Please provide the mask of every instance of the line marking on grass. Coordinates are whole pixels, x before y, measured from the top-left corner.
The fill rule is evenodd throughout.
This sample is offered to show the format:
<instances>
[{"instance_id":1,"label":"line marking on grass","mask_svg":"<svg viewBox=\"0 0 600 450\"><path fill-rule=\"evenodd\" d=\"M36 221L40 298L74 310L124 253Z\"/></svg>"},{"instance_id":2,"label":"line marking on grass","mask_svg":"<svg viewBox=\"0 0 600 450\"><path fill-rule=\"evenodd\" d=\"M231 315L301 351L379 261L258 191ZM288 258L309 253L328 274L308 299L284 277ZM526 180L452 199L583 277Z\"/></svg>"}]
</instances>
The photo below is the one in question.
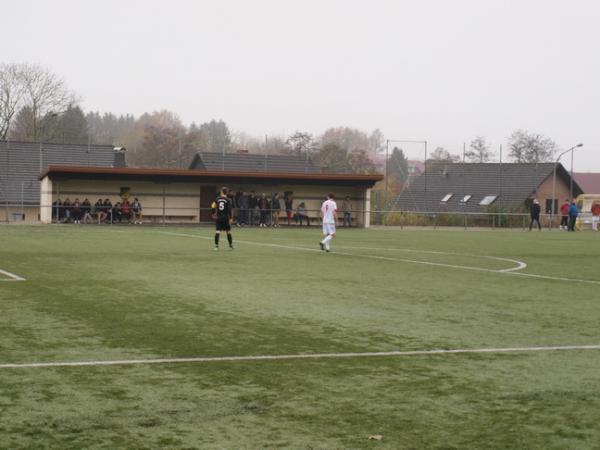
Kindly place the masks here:
<instances>
[{"instance_id":1,"label":"line marking on grass","mask_svg":"<svg viewBox=\"0 0 600 450\"><path fill-rule=\"evenodd\" d=\"M0 281L26 281L26 279L10 272L5 271L0 269L0 275L3 275L9 278L10 279L0 279Z\"/></svg>"},{"instance_id":2,"label":"line marking on grass","mask_svg":"<svg viewBox=\"0 0 600 450\"><path fill-rule=\"evenodd\" d=\"M526 267L525 263L520 261L497 257L483 256L486 258L515 263L518 266L506 269L490 269L478 267L460 265L427 261L414 260L402 258L394 258L383 256L358 254L336 251L332 253L338 255L388 261L403 262L407 263L460 269L474 271L479 271L497 273L511 273L511 271L519 270ZM268 247L280 248L321 253L322 250L315 248L315 249L304 247L290 246L281 244L265 243L241 240L236 240L237 243ZM161 234L184 237L189 237L207 240L212 240L212 238L193 234L169 232L158 232ZM460 255L458 254L428 251L423 251L423 253L434 253L450 255ZM470 255L461 255L464 256L472 256ZM418 253L418 250L413 251Z\"/></svg>"},{"instance_id":3,"label":"line marking on grass","mask_svg":"<svg viewBox=\"0 0 600 450\"><path fill-rule=\"evenodd\" d=\"M505 269L490 269L478 267L467 266L432 262L372 255L365 255L334 251L332 255L338 255L362 258L424 265L450 268L463 270L502 274L558 281L562 281L577 282L596 285L600 285L600 281L596 280L582 279L525 273L517 271L527 267L526 263L516 260L504 259L518 264L517 267ZM279 248L322 253L321 249L315 249L304 247L290 246L279 244L257 242L240 240L235 242L252 245ZM166 235L195 238L207 240L211 240L214 238L195 234L168 232L157 232ZM497 258L489 256L487 258Z\"/></svg>"},{"instance_id":4,"label":"line marking on grass","mask_svg":"<svg viewBox=\"0 0 600 450\"><path fill-rule=\"evenodd\" d=\"M161 364L205 363L222 362L264 361L287 360L328 359L379 357L397 357L428 356L462 354L494 354L566 351L600 350L600 345L573 345L569 346L519 347L497 348L453 349L441 349L405 351L371 352L325 353L304 354L270 355L238 356L169 358L91 361L38 362L34 363L10 363L0 364L0 369L43 368L79 367L92 366L142 365Z\"/></svg>"},{"instance_id":5,"label":"line marking on grass","mask_svg":"<svg viewBox=\"0 0 600 450\"><path fill-rule=\"evenodd\" d=\"M439 255L460 256L472 258L478 258L513 263L517 265L515 267L504 269L489 269L498 272L510 272L524 269L528 266L525 262L508 258L483 255L467 254L451 252L424 250L412 249L392 248L370 247L352 247L342 246L337 248L354 250L368 250L391 251L414 253L418 253ZM470 267L468 266L458 266L461 267Z\"/></svg>"}]
</instances>

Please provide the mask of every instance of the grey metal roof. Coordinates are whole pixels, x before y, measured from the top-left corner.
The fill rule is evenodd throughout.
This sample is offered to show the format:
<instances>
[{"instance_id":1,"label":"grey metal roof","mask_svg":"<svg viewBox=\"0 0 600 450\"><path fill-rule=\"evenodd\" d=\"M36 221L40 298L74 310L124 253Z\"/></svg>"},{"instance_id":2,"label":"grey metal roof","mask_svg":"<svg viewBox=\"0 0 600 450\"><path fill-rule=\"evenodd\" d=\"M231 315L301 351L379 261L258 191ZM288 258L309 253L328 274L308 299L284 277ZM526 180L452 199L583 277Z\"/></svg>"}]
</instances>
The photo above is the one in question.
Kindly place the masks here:
<instances>
[{"instance_id":1,"label":"grey metal roof","mask_svg":"<svg viewBox=\"0 0 600 450\"><path fill-rule=\"evenodd\" d=\"M190 169L213 171L229 171L258 172L262 171L267 172L296 173L319 173L320 169L314 165L310 159L288 155L268 155L237 153L221 153L203 152L196 154L190 166Z\"/></svg>"},{"instance_id":2,"label":"grey metal roof","mask_svg":"<svg viewBox=\"0 0 600 450\"><path fill-rule=\"evenodd\" d=\"M428 165L426 172L414 180L392 203L392 209L415 211L455 211L478 212L484 211L489 207L478 205L484 197L494 195L499 197L491 204L506 207L515 207L523 204L533 195L542 182L553 175L554 163L448 163L436 162ZM570 178L568 173L561 164L557 164L557 180L561 179L568 183ZM574 194L578 195L582 192L579 186L574 182ZM446 203L440 201L448 194L454 194ZM460 202L467 194L473 196L465 203Z\"/></svg>"},{"instance_id":3,"label":"grey metal roof","mask_svg":"<svg viewBox=\"0 0 600 450\"><path fill-rule=\"evenodd\" d=\"M50 164L59 165L98 166L103 167L125 167L124 149L116 149L110 145L83 145L12 141L0 141L0 205L5 203L16 204L37 205L40 200L40 185L38 177Z\"/></svg>"}]
</instances>

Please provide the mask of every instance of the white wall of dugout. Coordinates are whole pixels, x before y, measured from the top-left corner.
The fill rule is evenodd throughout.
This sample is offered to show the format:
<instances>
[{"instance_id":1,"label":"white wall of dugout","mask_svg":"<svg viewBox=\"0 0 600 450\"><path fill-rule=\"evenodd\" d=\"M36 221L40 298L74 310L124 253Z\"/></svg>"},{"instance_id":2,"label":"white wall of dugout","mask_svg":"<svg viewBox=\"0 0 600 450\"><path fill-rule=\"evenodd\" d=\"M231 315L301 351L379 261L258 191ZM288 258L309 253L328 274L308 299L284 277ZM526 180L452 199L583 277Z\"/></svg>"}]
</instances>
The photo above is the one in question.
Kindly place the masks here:
<instances>
[{"instance_id":1,"label":"white wall of dugout","mask_svg":"<svg viewBox=\"0 0 600 450\"><path fill-rule=\"evenodd\" d=\"M294 211L303 201L311 217L317 217L321 204L329 192L334 193L341 214L341 205L344 198L349 195L352 207L353 224L360 226L369 226L370 190L363 187L324 185L241 183L220 183L178 182L166 183L146 181L111 180L52 180L46 176L41 185L42 204L40 214L42 223L51 223L52 213L51 204L58 199L62 201L68 198L72 202L77 198L81 201L88 197L92 205L99 199L109 199L113 204L121 200L121 193L127 190L130 200L137 197L143 205L144 215L160 223L164 218L167 222L196 223L200 221L200 207L208 209L209 205L201 205L200 199L203 193L208 197L214 196L213 190L225 185L234 191L254 191L257 197L264 193L269 197L277 191L281 200L282 216L285 216L283 198L286 191L293 192L294 201L293 205ZM211 191L207 193L202 191L207 189Z\"/></svg>"}]
</instances>

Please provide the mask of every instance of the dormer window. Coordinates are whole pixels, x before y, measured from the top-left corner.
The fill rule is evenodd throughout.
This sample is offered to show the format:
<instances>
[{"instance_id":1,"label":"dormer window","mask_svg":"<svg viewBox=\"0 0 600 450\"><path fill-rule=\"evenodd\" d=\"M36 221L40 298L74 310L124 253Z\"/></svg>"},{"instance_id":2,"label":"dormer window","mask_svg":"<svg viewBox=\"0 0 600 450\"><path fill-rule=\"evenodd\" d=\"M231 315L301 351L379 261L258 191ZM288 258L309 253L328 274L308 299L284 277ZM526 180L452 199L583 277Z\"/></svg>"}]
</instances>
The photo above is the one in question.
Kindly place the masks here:
<instances>
[{"instance_id":1,"label":"dormer window","mask_svg":"<svg viewBox=\"0 0 600 450\"><path fill-rule=\"evenodd\" d=\"M441 203L446 203L455 195L452 193L448 193L441 199Z\"/></svg>"}]
</instances>

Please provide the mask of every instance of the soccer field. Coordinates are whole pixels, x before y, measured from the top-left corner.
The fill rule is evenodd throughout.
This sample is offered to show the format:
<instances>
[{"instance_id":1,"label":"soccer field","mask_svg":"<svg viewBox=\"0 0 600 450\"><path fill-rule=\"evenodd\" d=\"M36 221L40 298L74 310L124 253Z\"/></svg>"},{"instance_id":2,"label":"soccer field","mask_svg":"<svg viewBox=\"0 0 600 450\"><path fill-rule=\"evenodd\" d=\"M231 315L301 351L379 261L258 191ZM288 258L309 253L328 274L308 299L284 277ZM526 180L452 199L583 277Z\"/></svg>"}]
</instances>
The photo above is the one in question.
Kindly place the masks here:
<instances>
[{"instance_id":1,"label":"soccer field","mask_svg":"<svg viewBox=\"0 0 600 450\"><path fill-rule=\"evenodd\" d=\"M0 239L0 448L71 449L94 448L379 448L482 448L575 449L600 448L600 247L597 234L587 233L499 231L339 230L330 254L319 250L320 229L233 229L236 249L229 252L224 238L219 252L213 252L213 229L188 227L1 226ZM433 350L478 350L473 352L438 352Z\"/></svg>"}]
</instances>

